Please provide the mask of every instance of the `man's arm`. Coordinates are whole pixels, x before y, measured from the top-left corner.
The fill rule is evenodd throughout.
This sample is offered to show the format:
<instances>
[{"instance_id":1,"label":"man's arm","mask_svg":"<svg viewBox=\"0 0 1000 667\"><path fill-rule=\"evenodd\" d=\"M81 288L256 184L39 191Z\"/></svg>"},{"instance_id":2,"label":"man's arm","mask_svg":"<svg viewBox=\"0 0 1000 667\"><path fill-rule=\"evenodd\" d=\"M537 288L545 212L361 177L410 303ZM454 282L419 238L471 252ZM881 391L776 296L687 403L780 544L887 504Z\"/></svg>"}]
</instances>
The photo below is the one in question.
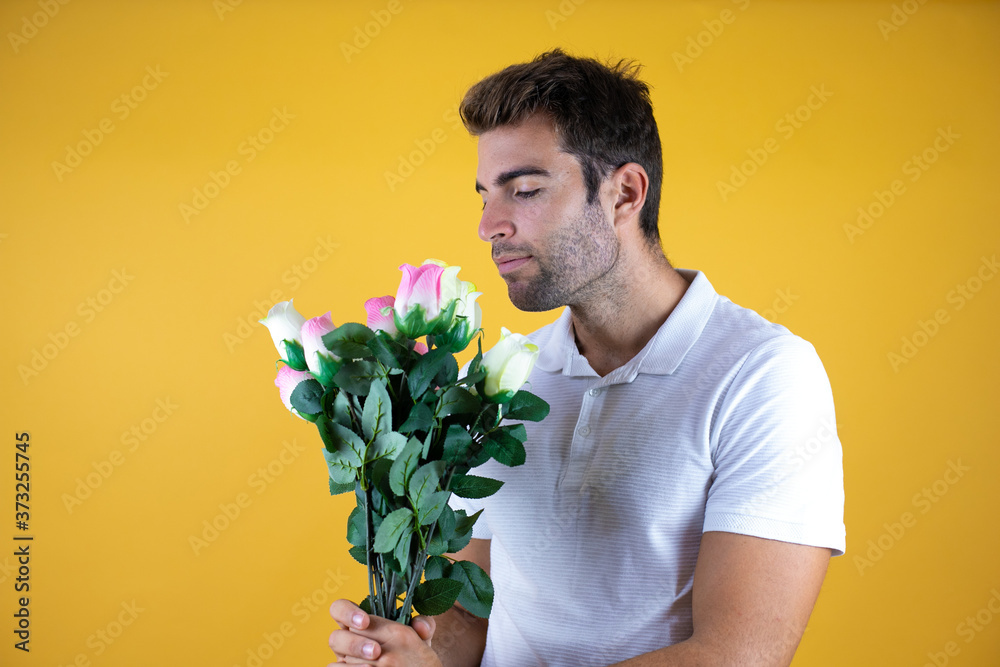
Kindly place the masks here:
<instances>
[{"instance_id":1,"label":"man's arm","mask_svg":"<svg viewBox=\"0 0 1000 667\"><path fill-rule=\"evenodd\" d=\"M684 642L618 663L617 667L668 667L679 664L688 667L727 665L786 666L790 664L819 594L831 554L830 549L813 547L725 532L705 532L702 538L694 575L692 607L694 631L692 637Z\"/></svg>"}]
</instances>

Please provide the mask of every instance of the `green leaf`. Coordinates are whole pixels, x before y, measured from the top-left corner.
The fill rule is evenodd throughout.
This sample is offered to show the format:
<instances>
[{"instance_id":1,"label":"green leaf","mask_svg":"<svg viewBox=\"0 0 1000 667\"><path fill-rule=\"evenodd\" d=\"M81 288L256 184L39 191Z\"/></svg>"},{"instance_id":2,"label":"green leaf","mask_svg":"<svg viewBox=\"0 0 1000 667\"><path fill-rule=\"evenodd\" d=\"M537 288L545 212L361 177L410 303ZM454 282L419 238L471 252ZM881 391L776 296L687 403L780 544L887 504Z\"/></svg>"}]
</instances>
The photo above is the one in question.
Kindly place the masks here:
<instances>
[{"instance_id":1,"label":"green leaf","mask_svg":"<svg viewBox=\"0 0 1000 667\"><path fill-rule=\"evenodd\" d=\"M448 540L440 535L437 530L427 542L427 553L431 556L439 556L447 552L448 552Z\"/></svg>"},{"instance_id":2,"label":"green leaf","mask_svg":"<svg viewBox=\"0 0 1000 667\"><path fill-rule=\"evenodd\" d=\"M377 434L391 431L391 420L392 410L391 403L384 380L380 378L372 381L368 395L365 401L362 416L362 427L365 439L370 442Z\"/></svg>"},{"instance_id":3,"label":"green leaf","mask_svg":"<svg viewBox=\"0 0 1000 667\"><path fill-rule=\"evenodd\" d=\"M390 335L383 331L376 331L374 337L368 341L367 345L374 355L376 359L388 369L404 369L406 360L410 354L408 349L393 339Z\"/></svg>"},{"instance_id":4,"label":"green leaf","mask_svg":"<svg viewBox=\"0 0 1000 667\"><path fill-rule=\"evenodd\" d=\"M507 425L500 427L499 431L513 438L522 444L526 442L527 436L526 429L524 424L516 424L512 425Z\"/></svg>"},{"instance_id":5,"label":"green leaf","mask_svg":"<svg viewBox=\"0 0 1000 667\"><path fill-rule=\"evenodd\" d=\"M498 480L466 474L455 474L452 478L449 488L451 492L460 497L474 499L487 497L497 492L502 486L504 482Z\"/></svg>"},{"instance_id":6,"label":"green leaf","mask_svg":"<svg viewBox=\"0 0 1000 667\"><path fill-rule=\"evenodd\" d=\"M417 506L417 514L420 525L427 525L436 521L442 512L447 503L451 493L447 491L438 491L423 496L420 503Z\"/></svg>"},{"instance_id":7,"label":"green leaf","mask_svg":"<svg viewBox=\"0 0 1000 667\"><path fill-rule=\"evenodd\" d=\"M373 609L371 596L367 596L357 605L368 614L373 614Z\"/></svg>"},{"instance_id":8,"label":"green leaf","mask_svg":"<svg viewBox=\"0 0 1000 667\"><path fill-rule=\"evenodd\" d=\"M370 466L370 477L372 484L372 488L377 489L387 496L391 496L392 492L389 483L388 476L392 465L392 461L386 458L380 458L374 461L374 465Z\"/></svg>"},{"instance_id":9,"label":"green leaf","mask_svg":"<svg viewBox=\"0 0 1000 667\"><path fill-rule=\"evenodd\" d=\"M332 480L339 484L345 484L352 483L356 475L356 471L361 465L365 444L353 431L338 424L325 419L321 419L316 422L325 445L324 454Z\"/></svg>"},{"instance_id":10,"label":"green leaf","mask_svg":"<svg viewBox=\"0 0 1000 667\"><path fill-rule=\"evenodd\" d=\"M321 384L315 379L307 379L296 386L290 397L290 402L293 408L300 413L312 415L323 413L323 406L322 399L324 390Z\"/></svg>"},{"instance_id":11,"label":"green leaf","mask_svg":"<svg viewBox=\"0 0 1000 667\"><path fill-rule=\"evenodd\" d=\"M523 444L514 437L500 429L490 434L484 443L485 450L489 455L500 463L507 466L517 466L525 463L526 453Z\"/></svg>"},{"instance_id":12,"label":"green leaf","mask_svg":"<svg viewBox=\"0 0 1000 667\"><path fill-rule=\"evenodd\" d=\"M434 461L419 467L413 474L408 484L408 496L415 507L420 507L425 497L435 492L439 484L441 474L443 473L445 464L443 461Z\"/></svg>"},{"instance_id":13,"label":"green leaf","mask_svg":"<svg viewBox=\"0 0 1000 667\"><path fill-rule=\"evenodd\" d=\"M477 341L478 351L469 364L467 368L466 376L461 381L462 384L470 387L485 379L486 375L485 371L481 366L483 356L482 352L481 335Z\"/></svg>"},{"instance_id":14,"label":"green leaf","mask_svg":"<svg viewBox=\"0 0 1000 667\"><path fill-rule=\"evenodd\" d=\"M375 530L377 531L378 527L382 520L382 518L390 513L390 504L388 498L383 494L378 486L371 486L369 490L371 498L370 506ZM395 503L392 507L399 507Z\"/></svg>"},{"instance_id":15,"label":"green leaf","mask_svg":"<svg viewBox=\"0 0 1000 667\"><path fill-rule=\"evenodd\" d=\"M548 415L550 408L549 404L539 397L523 389L515 393L510 402L505 406L503 417L506 419L512 419L536 422L540 421Z\"/></svg>"},{"instance_id":16,"label":"green leaf","mask_svg":"<svg viewBox=\"0 0 1000 667\"><path fill-rule=\"evenodd\" d=\"M434 535L441 535L446 541L454 536L456 525L456 512L448 505L446 505L437 521L437 528Z\"/></svg>"},{"instance_id":17,"label":"green leaf","mask_svg":"<svg viewBox=\"0 0 1000 667\"><path fill-rule=\"evenodd\" d=\"M286 363L295 370L304 372L309 370L305 359L302 345L298 341L292 340L284 340L287 357Z\"/></svg>"},{"instance_id":18,"label":"green leaf","mask_svg":"<svg viewBox=\"0 0 1000 667\"><path fill-rule=\"evenodd\" d=\"M429 453L430 449L433 439L434 434L434 430L430 430L426 435L423 442L423 446L421 454L421 458L425 460L429 459Z\"/></svg>"},{"instance_id":19,"label":"green leaf","mask_svg":"<svg viewBox=\"0 0 1000 667\"><path fill-rule=\"evenodd\" d=\"M316 423L321 425L320 429L327 451L338 455L356 467L361 465L363 459L362 456L366 446L364 441L352 430L337 423L326 420L321 420Z\"/></svg>"},{"instance_id":20,"label":"green leaf","mask_svg":"<svg viewBox=\"0 0 1000 667\"><path fill-rule=\"evenodd\" d=\"M474 396L466 389L458 386L453 386L448 389L441 398L440 402L437 409L437 417L443 417L456 414L464 414L477 413L481 408L480 400Z\"/></svg>"},{"instance_id":21,"label":"green leaf","mask_svg":"<svg viewBox=\"0 0 1000 667\"><path fill-rule=\"evenodd\" d=\"M428 558L424 573L425 579L435 579L448 578L448 574L452 565L448 559L438 556L433 556Z\"/></svg>"},{"instance_id":22,"label":"green leaf","mask_svg":"<svg viewBox=\"0 0 1000 667\"><path fill-rule=\"evenodd\" d=\"M344 363L334 377L334 383L342 389L357 396L364 396L368 394L373 380L382 376L374 362L360 360L362 361L349 361Z\"/></svg>"},{"instance_id":23,"label":"green leaf","mask_svg":"<svg viewBox=\"0 0 1000 667\"><path fill-rule=\"evenodd\" d=\"M392 552L388 552L382 555L382 561L388 569L399 574L403 574L404 567L394 555Z\"/></svg>"},{"instance_id":24,"label":"green leaf","mask_svg":"<svg viewBox=\"0 0 1000 667\"><path fill-rule=\"evenodd\" d=\"M462 582L463 588L456 600L468 611L479 618L488 618L490 613L494 595L493 585L488 575L476 563L469 561L458 561L453 564L448 576L452 580Z\"/></svg>"},{"instance_id":25,"label":"green leaf","mask_svg":"<svg viewBox=\"0 0 1000 667\"><path fill-rule=\"evenodd\" d=\"M416 467L423 444L415 438L411 437L394 460L390 469L389 478L391 490L399 496L405 496L408 483Z\"/></svg>"},{"instance_id":26,"label":"green leaf","mask_svg":"<svg viewBox=\"0 0 1000 667\"><path fill-rule=\"evenodd\" d=\"M430 386L442 365L446 363L446 356L454 361L454 357L445 349L437 348L421 356L407 375L407 380L410 393L416 403L419 399Z\"/></svg>"},{"instance_id":27,"label":"green leaf","mask_svg":"<svg viewBox=\"0 0 1000 667\"><path fill-rule=\"evenodd\" d=\"M329 452L324 452L324 456L327 457L328 472L331 480L338 485L344 485L353 484L357 477L356 469L349 466L338 460L330 460L330 456Z\"/></svg>"},{"instance_id":28,"label":"green leaf","mask_svg":"<svg viewBox=\"0 0 1000 667\"><path fill-rule=\"evenodd\" d=\"M345 360L358 359L368 359L375 356L366 344L373 338L374 334L367 326L356 323L346 323L322 337L323 344L335 355Z\"/></svg>"},{"instance_id":29,"label":"green leaf","mask_svg":"<svg viewBox=\"0 0 1000 667\"><path fill-rule=\"evenodd\" d=\"M427 544L427 548L428 554L434 556L441 555L448 552L449 540L454 536L455 528L455 512L451 507L446 504L443 508L441 513L436 523L436 529ZM436 578L429 575L427 576L431 578Z\"/></svg>"},{"instance_id":30,"label":"green leaf","mask_svg":"<svg viewBox=\"0 0 1000 667\"><path fill-rule=\"evenodd\" d=\"M462 583L449 579L430 579L417 586L414 591L413 607L418 613L429 616L443 614L451 608L463 589Z\"/></svg>"},{"instance_id":31,"label":"green leaf","mask_svg":"<svg viewBox=\"0 0 1000 667\"><path fill-rule=\"evenodd\" d=\"M349 517L347 527L347 539L350 544L357 546L364 546L366 542L366 519L364 511L361 507L356 506L352 511Z\"/></svg>"},{"instance_id":32,"label":"green leaf","mask_svg":"<svg viewBox=\"0 0 1000 667\"><path fill-rule=\"evenodd\" d=\"M367 551L366 547L362 546L354 546L349 549L350 555L359 563L363 565L367 565Z\"/></svg>"},{"instance_id":33,"label":"green leaf","mask_svg":"<svg viewBox=\"0 0 1000 667\"><path fill-rule=\"evenodd\" d=\"M394 557L401 565L408 566L410 563L411 548L414 527L410 527L401 537L392 553Z\"/></svg>"},{"instance_id":34,"label":"green leaf","mask_svg":"<svg viewBox=\"0 0 1000 667\"><path fill-rule=\"evenodd\" d=\"M486 379L487 374L485 370L480 369L474 372L470 372L461 380L461 384L468 387L473 387L478 383Z\"/></svg>"},{"instance_id":35,"label":"green leaf","mask_svg":"<svg viewBox=\"0 0 1000 667\"><path fill-rule=\"evenodd\" d=\"M482 442L474 442L468 449L469 459L464 463L471 468L477 467L488 461L490 458L489 452L484 448L485 437Z\"/></svg>"},{"instance_id":36,"label":"green leaf","mask_svg":"<svg viewBox=\"0 0 1000 667\"><path fill-rule=\"evenodd\" d=\"M456 384L459 368L454 355L449 353L445 356L443 365L439 367L435 379L436 384L440 387Z\"/></svg>"},{"instance_id":37,"label":"green leaf","mask_svg":"<svg viewBox=\"0 0 1000 667\"><path fill-rule=\"evenodd\" d=\"M344 483L335 482L332 478L329 478L329 489L331 495L338 495L347 492L353 491L355 487L355 483L353 481Z\"/></svg>"},{"instance_id":38,"label":"green leaf","mask_svg":"<svg viewBox=\"0 0 1000 667\"><path fill-rule=\"evenodd\" d=\"M447 462L457 464L464 463L469 457L469 447L474 441L464 426L453 424L448 427L443 445L442 459Z\"/></svg>"},{"instance_id":39,"label":"green leaf","mask_svg":"<svg viewBox=\"0 0 1000 667\"><path fill-rule=\"evenodd\" d=\"M401 433L389 431L379 434L369 448L367 455L368 462L383 459L394 460L407 443L407 437Z\"/></svg>"},{"instance_id":40,"label":"green leaf","mask_svg":"<svg viewBox=\"0 0 1000 667\"><path fill-rule=\"evenodd\" d=\"M407 418L398 430L403 433L409 434L418 431L427 431L433 426L434 418L431 410L428 405L422 402L419 402L414 404Z\"/></svg>"},{"instance_id":41,"label":"green leaf","mask_svg":"<svg viewBox=\"0 0 1000 667\"><path fill-rule=\"evenodd\" d=\"M449 540L448 553L457 553L467 546L471 540L473 531L473 527L483 511L482 509L468 517L463 509L455 512L456 517L455 536Z\"/></svg>"},{"instance_id":42,"label":"green leaf","mask_svg":"<svg viewBox=\"0 0 1000 667\"><path fill-rule=\"evenodd\" d=\"M383 520L376 533L374 543L374 551L381 553L393 551L403 534L409 529L413 527L413 511L407 508L401 508L392 512Z\"/></svg>"},{"instance_id":43,"label":"green leaf","mask_svg":"<svg viewBox=\"0 0 1000 667\"><path fill-rule=\"evenodd\" d=\"M346 427L351 427L350 403L348 397L345 393L334 388L327 391L324 395L324 411L328 418Z\"/></svg>"}]
</instances>

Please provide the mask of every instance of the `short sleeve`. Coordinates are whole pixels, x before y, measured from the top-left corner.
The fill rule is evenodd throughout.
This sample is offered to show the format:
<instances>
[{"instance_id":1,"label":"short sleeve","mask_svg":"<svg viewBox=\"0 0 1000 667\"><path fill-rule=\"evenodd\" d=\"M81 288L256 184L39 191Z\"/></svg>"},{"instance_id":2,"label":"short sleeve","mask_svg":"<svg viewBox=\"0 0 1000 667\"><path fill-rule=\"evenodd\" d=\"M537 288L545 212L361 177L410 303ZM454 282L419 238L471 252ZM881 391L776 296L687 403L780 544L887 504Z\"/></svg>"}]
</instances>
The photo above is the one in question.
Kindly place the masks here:
<instances>
[{"instance_id":1,"label":"short sleeve","mask_svg":"<svg viewBox=\"0 0 1000 667\"><path fill-rule=\"evenodd\" d=\"M795 335L785 335L767 340L749 353L726 391L712 426L712 453L715 472L709 489L703 530L730 532L831 549L834 555L842 555L846 548L842 448L837 432L831 385L813 345Z\"/></svg>"}]
</instances>

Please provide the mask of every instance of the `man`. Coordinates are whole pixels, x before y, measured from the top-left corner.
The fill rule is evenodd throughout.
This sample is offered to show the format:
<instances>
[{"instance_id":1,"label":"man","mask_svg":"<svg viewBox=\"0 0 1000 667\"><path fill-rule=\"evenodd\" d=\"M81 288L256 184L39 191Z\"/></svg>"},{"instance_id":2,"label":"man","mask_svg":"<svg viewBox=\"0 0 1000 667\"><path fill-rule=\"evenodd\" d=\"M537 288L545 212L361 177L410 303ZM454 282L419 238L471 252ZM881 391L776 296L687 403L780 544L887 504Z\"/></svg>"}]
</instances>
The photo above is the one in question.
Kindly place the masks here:
<instances>
[{"instance_id":1,"label":"man","mask_svg":"<svg viewBox=\"0 0 1000 667\"><path fill-rule=\"evenodd\" d=\"M636 78L637 68L624 62L609 67L556 50L488 77L468 91L460 111L467 128L479 138L476 188L485 202L478 234L489 243L514 305L533 312L568 306L556 321L531 335L542 350L528 385L553 408L544 422L528 425L528 461L516 469L485 463L480 473L506 481L499 493L480 501L454 498L451 505L471 512L485 507L469 546L454 557L478 562L494 579L495 599L488 623L456 607L442 616L416 619L411 628L369 616L345 599L332 604L331 613L343 629L331 634L331 647L348 661L387 665L622 665L789 665L820 590L830 556L844 552L842 461L829 382L814 348L803 339L718 295L702 272L674 269L662 252L657 227L662 153L646 85Z\"/></svg>"}]
</instances>

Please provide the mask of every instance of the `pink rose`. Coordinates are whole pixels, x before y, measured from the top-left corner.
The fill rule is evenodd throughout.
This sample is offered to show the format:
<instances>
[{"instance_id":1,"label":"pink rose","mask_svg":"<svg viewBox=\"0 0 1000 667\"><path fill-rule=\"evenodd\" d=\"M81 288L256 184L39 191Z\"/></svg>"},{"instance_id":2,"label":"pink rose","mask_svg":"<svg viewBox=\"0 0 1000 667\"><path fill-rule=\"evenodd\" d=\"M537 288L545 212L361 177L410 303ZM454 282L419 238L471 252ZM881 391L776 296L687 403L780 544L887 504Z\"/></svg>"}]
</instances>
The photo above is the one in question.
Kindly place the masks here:
<instances>
[{"instance_id":1,"label":"pink rose","mask_svg":"<svg viewBox=\"0 0 1000 667\"><path fill-rule=\"evenodd\" d=\"M367 326L374 331L381 330L394 337L398 332L393 315L395 299L392 295L368 299L364 305L367 315Z\"/></svg>"},{"instance_id":2,"label":"pink rose","mask_svg":"<svg viewBox=\"0 0 1000 667\"><path fill-rule=\"evenodd\" d=\"M340 358L331 352L322 341L323 336L336 328L332 322L331 313L329 312L324 315L307 320L301 327L301 338L306 364L315 377L325 386L329 386L340 365Z\"/></svg>"},{"instance_id":3,"label":"pink rose","mask_svg":"<svg viewBox=\"0 0 1000 667\"><path fill-rule=\"evenodd\" d=\"M479 295L473 284L459 279L458 274L460 267L448 265L438 260L428 259L419 268L406 264L402 265L403 277L393 304L395 324L398 331L413 340L423 335L435 336L435 344L448 346L454 351L463 350L478 332L481 321L481 311L475 302Z\"/></svg>"},{"instance_id":4,"label":"pink rose","mask_svg":"<svg viewBox=\"0 0 1000 667\"><path fill-rule=\"evenodd\" d=\"M308 381L316 382L311 373L304 371L297 371L289 366L282 366L279 370L274 384L279 388L279 395L282 402L289 411L293 414L307 421L315 421L308 416L305 416L293 407L291 401L291 396L294 390L302 383Z\"/></svg>"}]
</instances>

